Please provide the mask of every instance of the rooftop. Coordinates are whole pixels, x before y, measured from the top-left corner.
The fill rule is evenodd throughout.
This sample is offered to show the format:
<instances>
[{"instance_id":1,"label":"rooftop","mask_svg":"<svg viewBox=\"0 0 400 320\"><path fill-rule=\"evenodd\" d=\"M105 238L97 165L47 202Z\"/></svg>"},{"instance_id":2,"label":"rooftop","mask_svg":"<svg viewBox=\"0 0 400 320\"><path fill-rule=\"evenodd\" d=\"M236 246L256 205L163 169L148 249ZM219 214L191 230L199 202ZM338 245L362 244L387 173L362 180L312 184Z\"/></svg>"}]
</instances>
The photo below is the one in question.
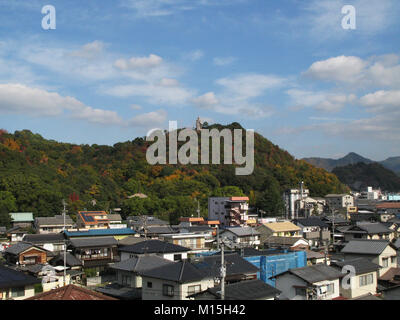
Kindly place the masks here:
<instances>
[{"instance_id":1,"label":"rooftop","mask_svg":"<svg viewBox=\"0 0 400 320\"><path fill-rule=\"evenodd\" d=\"M298 225L299 224L300 224L305 227L308 227L317 226L321 228L328 228L329 226L323 221L319 218L315 217L309 217L311 218L299 219L294 220L294 223Z\"/></svg>"},{"instance_id":2,"label":"rooftop","mask_svg":"<svg viewBox=\"0 0 400 320\"><path fill-rule=\"evenodd\" d=\"M94 230L78 231L65 231L65 235L69 238L78 237L88 237L107 236L111 236L128 235L132 235L136 234L136 232L129 228L123 228L119 229L98 229Z\"/></svg>"},{"instance_id":3,"label":"rooftop","mask_svg":"<svg viewBox=\"0 0 400 320\"><path fill-rule=\"evenodd\" d=\"M26 234L23 239L24 241L29 242L35 244L51 243L56 242L62 242L65 240L64 235L63 233L53 233L49 234Z\"/></svg>"},{"instance_id":4,"label":"rooftop","mask_svg":"<svg viewBox=\"0 0 400 320\"><path fill-rule=\"evenodd\" d=\"M25 300L117 300L117 299L109 297L97 292L73 285L70 285L39 294Z\"/></svg>"},{"instance_id":5,"label":"rooftop","mask_svg":"<svg viewBox=\"0 0 400 320\"><path fill-rule=\"evenodd\" d=\"M61 215L57 215L53 217L39 217L35 218L35 223L39 226L52 225L63 226L64 224L64 217ZM66 225L73 225L73 221L68 215L67 217L66 215L65 220Z\"/></svg>"},{"instance_id":6,"label":"rooftop","mask_svg":"<svg viewBox=\"0 0 400 320\"><path fill-rule=\"evenodd\" d=\"M350 259L342 261L331 262L331 265L339 267L341 269L345 266L353 266L357 275L375 271L379 270L381 268L378 264L372 263L369 259L363 258L358 258L356 259Z\"/></svg>"},{"instance_id":7,"label":"rooftop","mask_svg":"<svg viewBox=\"0 0 400 320\"><path fill-rule=\"evenodd\" d=\"M139 256L128 259L114 264L110 266L113 269L132 272L142 272L148 270L154 269L154 268L173 263L169 260L164 259L158 256L152 255L145 256Z\"/></svg>"},{"instance_id":8,"label":"rooftop","mask_svg":"<svg viewBox=\"0 0 400 320\"><path fill-rule=\"evenodd\" d=\"M260 235L260 233L256 230L250 227L228 227L230 228L226 228L220 233L227 231L229 231L233 233L237 236L241 237L243 236Z\"/></svg>"},{"instance_id":9,"label":"rooftop","mask_svg":"<svg viewBox=\"0 0 400 320\"><path fill-rule=\"evenodd\" d=\"M0 266L0 288L12 288L24 286L33 285L41 282L42 281L30 275L26 275L25 273L18 271L2 266Z\"/></svg>"},{"instance_id":10,"label":"rooftop","mask_svg":"<svg viewBox=\"0 0 400 320\"><path fill-rule=\"evenodd\" d=\"M72 246L76 248L93 247L100 246L98 247L109 246L116 246L118 245L118 241L113 237L94 237L96 238L90 237L92 238L76 238L71 240L70 243Z\"/></svg>"},{"instance_id":11,"label":"rooftop","mask_svg":"<svg viewBox=\"0 0 400 320\"><path fill-rule=\"evenodd\" d=\"M20 213L10 213L11 218L13 222L32 222L34 221L33 217L33 213L31 212L22 212Z\"/></svg>"},{"instance_id":12,"label":"rooftop","mask_svg":"<svg viewBox=\"0 0 400 320\"><path fill-rule=\"evenodd\" d=\"M288 272L299 277L300 278L310 284L314 284L314 283L328 280L332 280L342 278L344 275L335 268L323 264L314 265L295 269L290 269Z\"/></svg>"},{"instance_id":13,"label":"rooftop","mask_svg":"<svg viewBox=\"0 0 400 320\"><path fill-rule=\"evenodd\" d=\"M148 241L143 241L132 245L126 246L121 247L119 250L123 252L136 253L136 254L159 253L165 253L186 252L191 250L185 247L158 240L146 240Z\"/></svg>"},{"instance_id":14,"label":"rooftop","mask_svg":"<svg viewBox=\"0 0 400 320\"><path fill-rule=\"evenodd\" d=\"M379 255L383 252L390 243L388 240L363 240L359 239L361 240L350 240L342 250L341 253L353 253L360 254Z\"/></svg>"},{"instance_id":15,"label":"rooftop","mask_svg":"<svg viewBox=\"0 0 400 320\"><path fill-rule=\"evenodd\" d=\"M262 225L268 228L274 232L283 232L300 231L300 228L291 222L287 221L282 221L284 222L273 222L264 224Z\"/></svg>"}]
</instances>

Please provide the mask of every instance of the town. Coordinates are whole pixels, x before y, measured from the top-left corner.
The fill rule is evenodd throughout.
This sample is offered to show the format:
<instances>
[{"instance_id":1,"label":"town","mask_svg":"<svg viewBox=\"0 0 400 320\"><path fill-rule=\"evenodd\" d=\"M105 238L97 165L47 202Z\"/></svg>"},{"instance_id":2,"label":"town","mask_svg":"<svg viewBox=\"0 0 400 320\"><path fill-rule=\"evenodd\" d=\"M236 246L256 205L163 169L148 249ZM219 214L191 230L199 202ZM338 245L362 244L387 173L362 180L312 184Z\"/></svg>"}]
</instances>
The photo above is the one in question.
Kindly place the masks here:
<instances>
[{"instance_id":1,"label":"town","mask_svg":"<svg viewBox=\"0 0 400 320\"><path fill-rule=\"evenodd\" d=\"M75 222L65 211L52 217L33 217L32 212L11 212L12 228L0 227L1 250L0 277L0 300L13 300L174 300L396 300L400 293L400 269L398 265L398 253L400 249L400 194L386 194L369 186L365 191L346 194L329 194L324 197L313 197L302 182L298 188L289 189L282 195L285 206L284 216L264 217L249 206L249 197L209 197L208 202L208 218L200 217L200 210L187 217L180 217L178 225L171 225L166 221L147 215L130 216L124 221L117 209L108 211L78 211ZM132 197L147 197L143 193Z\"/></svg>"}]
</instances>

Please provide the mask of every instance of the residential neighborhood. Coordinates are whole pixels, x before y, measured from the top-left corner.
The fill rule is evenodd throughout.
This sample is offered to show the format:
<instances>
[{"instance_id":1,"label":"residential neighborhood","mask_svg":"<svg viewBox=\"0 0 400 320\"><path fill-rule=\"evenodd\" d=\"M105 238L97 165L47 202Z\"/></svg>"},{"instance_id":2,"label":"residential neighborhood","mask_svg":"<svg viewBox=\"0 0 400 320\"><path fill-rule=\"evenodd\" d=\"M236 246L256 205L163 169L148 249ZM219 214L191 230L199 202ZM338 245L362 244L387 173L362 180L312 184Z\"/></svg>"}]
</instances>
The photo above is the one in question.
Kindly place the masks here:
<instances>
[{"instance_id":1,"label":"residential neighborhood","mask_svg":"<svg viewBox=\"0 0 400 320\"><path fill-rule=\"evenodd\" d=\"M0 275L1 299L57 300L72 295L86 300L247 300L333 300L392 299L395 289L399 286L400 268L398 264L400 212L386 212L384 208L394 209L396 203L376 199L374 208L369 207L368 219L357 217L367 211L361 206L357 207L358 197L351 195L336 195L338 199L348 199L345 207L341 201L332 202L333 195L327 195L323 211L308 212L300 201L310 201L311 195L294 201L295 210L290 215L265 219L252 213L248 197L209 198L209 207L213 209L207 218L194 214L180 219L176 226L152 216L131 216L124 221L119 214L96 211L77 212L76 222L64 211L51 218L33 218L32 213L10 213L12 223L9 230L5 230L1 243L1 262ZM239 204L240 210L232 210L232 204ZM382 212L390 216L382 222ZM291 203L286 193L281 196ZM15 237L16 227L21 236ZM215 207L222 203L224 210ZM299 194L290 189L290 194Z\"/></svg>"}]
</instances>

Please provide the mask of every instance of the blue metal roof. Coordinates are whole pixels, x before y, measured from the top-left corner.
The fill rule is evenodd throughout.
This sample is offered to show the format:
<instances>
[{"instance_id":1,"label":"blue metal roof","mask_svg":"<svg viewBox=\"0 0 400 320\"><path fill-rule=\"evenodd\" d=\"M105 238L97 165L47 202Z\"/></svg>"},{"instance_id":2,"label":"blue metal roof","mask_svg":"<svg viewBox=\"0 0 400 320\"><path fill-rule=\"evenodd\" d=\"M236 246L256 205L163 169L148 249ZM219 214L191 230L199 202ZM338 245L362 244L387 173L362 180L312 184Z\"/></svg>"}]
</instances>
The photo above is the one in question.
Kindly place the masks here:
<instances>
[{"instance_id":1,"label":"blue metal roof","mask_svg":"<svg viewBox=\"0 0 400 320\"><path fill-rule=\"evenodd\" d=\"M74 237L93 236L111 236L128 235L132 235L136 234L136 232L129 228L122 228L120 229L99 229L95 230L79 231L65 231L66 236L69 237Z\"/></svg>"}]
</instances>

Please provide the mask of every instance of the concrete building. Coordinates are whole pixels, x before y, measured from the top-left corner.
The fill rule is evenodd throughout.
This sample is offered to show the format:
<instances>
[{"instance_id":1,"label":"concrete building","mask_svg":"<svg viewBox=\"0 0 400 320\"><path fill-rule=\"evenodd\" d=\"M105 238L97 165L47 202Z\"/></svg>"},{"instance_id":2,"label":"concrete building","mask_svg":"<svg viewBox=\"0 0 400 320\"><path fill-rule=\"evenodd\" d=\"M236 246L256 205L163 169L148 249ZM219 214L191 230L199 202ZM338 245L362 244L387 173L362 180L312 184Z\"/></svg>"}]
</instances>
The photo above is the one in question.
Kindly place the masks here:
<instances>
[{"instance_id":1,"label":"concrete building","mask_svg":"<svg viewBox=\"0 0 400 320\"><path fill-rule=\"evenodd\" d=\"M354 206L354 198L352 195L346 194L329 194L325 196L327 206L328 206L330 210L341 211L347 211L348 208Z\"/></svg>"},{"instance_id":2,"label":"concrete building","mask_svg":"<svg viewBox=\"0 0 400 320\"><path fill-rule=\"evenodd\" d=\"M249 197L210 197L208 204L208 220L219 220L221 228L250 225L255 224L257 219L258 215L249 213Z\"/></svg>"},{"instance_id":3,"label":"concrete building","mask_svg":"<svg viewBox=\"0 0 400 320\"><path fill-rule=\"evenodd\" d=\"M310 194L308 189L303 189L301 192L301 189L289 189L283 194L283 198L285 206L285 217L288 219L294 219L300 217L305 215L303 214L301 209L304 209L304 204L302 201L307 198Z\"/></svg>"}]
</instances>

